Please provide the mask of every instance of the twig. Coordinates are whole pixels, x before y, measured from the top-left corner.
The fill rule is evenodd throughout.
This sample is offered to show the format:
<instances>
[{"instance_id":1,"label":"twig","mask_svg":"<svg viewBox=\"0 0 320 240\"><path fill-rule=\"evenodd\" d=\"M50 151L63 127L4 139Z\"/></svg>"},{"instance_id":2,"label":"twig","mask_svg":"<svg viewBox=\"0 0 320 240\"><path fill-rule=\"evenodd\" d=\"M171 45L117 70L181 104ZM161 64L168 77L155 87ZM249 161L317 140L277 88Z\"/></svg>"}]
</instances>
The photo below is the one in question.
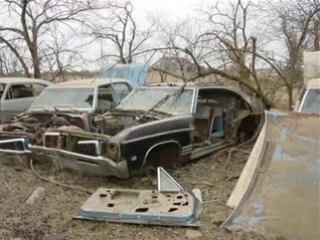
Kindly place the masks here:
<instances>
[{"instance_id":1,"label":"twig","mask_svg":"<svg viewBox=\"0 0 320 240\"><path fill-rule=\"evenodd\" d=\"M10 185L9 187L8 183L4 180L3 179L4 183L9 190L11 190Z\"/></svg>"},{"instance_id":2,"label":"twig","mask_svg":"<svg viewBox=\"0 0 320 240\"><path fill-rule=\"evenodd\" d=\"M212 200L203 202L203 204L214 203L223 201L224 200L219 200L215 199L217 200Z\"/></svg>"},{"instance_id":3,"label":"twig","mask_svg":"<svg viewBox=\"0 0 320 240\"><path fill-rule=\"evenodd\" d=\"M239 175L235 175L237 176L231 176L226 179L226 181L231 181L235 179L237 179L241 176Z\"/></svg>"},{"instance_id":4,"label":"twig","mask_svg":"<svg viewBox=\"0 0 320 240\"><path fill-rule=\"evenodd\" d=\"M240 149L237 147L238 148L234 148L230 149L230 150L228 154L228 158L226 163L224 167L224 169L227 169L229 163L230 163L232 155L232 153L236 151L244 153L249 154L252 152L250 151Z\"/></svg>"},{"instance_id":5,"label":"twig","mask_svg":"<svg viewBox=\"0 0 320 240\"><path fill-rule=\"evenodd\" d=\"M71 189L73 189L86 192L86 193L90 194L94 193L92 191L81 187L75 186L59 183L50 179L40 176L35 170L33 166L33 159L30 160L30 165L31 169L36 176L40 179L44 181L46 181L57 185L63 187Z\"/></svg>"},{"instance_id":6,"label":"twig","mask_svg":"<svg viewBox=\"0 0 320 240\"><path fill-rule=\"evenodd\" d=\"M214 187L213 186L211 183L205 182L190 182L191 185L205 185L210 187Z\"/></svg>"}]
</instances>

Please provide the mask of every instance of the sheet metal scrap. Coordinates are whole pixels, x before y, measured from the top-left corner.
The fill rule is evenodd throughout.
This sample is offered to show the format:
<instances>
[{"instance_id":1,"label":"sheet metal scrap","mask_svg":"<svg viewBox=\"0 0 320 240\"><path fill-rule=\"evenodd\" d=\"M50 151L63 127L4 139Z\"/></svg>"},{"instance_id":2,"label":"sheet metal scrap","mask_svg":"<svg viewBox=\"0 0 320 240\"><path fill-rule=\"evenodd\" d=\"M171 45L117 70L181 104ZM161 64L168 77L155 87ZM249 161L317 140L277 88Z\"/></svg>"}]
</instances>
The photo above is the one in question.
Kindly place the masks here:
<instances>
[{"instance_id":1,"label":"sheet metal scrap","mask_svg":"<svg viewBox=\"0 0 320 240\"><path fill-rule=\"evenodd\" d=\"M99 188L96 192L91 195L81 208L80 214L73 219L126 223L156 225L168 225L181 226L200 227L200 215L202 211L202 207L201 200L192 192L185 191L163 168L158 168L158 191L153 190L141 190L113 189Z\"/></svg>"},{"instance_id":2,"label":"sheet metal scrap","mask_svg":"<svg viewBox=\"0 0 320 240\"><path fill-rule=\"evenodd\" d=\"M231 230L241 230L258 232L264 234L272 234L284 236L290 239L320 239L320 198L319 194L320 184L320 116L309 115L300 113L266 112L266 134L261 156L249 187L238 205L222 226Z\"/></svg>"}]
</instances>

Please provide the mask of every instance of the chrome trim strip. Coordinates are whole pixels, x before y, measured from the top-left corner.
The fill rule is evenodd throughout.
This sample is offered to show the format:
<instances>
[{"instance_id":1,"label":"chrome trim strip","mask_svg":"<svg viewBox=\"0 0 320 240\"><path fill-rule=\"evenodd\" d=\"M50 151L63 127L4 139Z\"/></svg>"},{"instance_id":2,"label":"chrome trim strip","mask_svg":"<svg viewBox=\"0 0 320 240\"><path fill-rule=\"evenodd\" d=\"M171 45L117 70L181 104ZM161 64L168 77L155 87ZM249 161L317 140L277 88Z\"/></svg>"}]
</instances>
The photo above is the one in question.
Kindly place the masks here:
<instances>
[{"instance_id":1,"label":"chrome trim strip","mask_svg":"<svg viewBox=\"0 0 320 240\"><path fill-rule=\"evenodd\" d=\"M24 154L31 153L31 151L29 150L19 151L21 150L14 150L0 149L0 153L4 153L15 154Z\"/></svg>"},{"instance_id":2,"label":"chrome trim strip","mask_svg":"<svg viewBox=\"0 0 320 240\"><path fill-rule=\"evenodd\" d=\"M127 161L114 162L111 159L100 156L95 157L76 153L60 149L36 146L29 144L28 146L32 151L33 153L38 154L42 154L42 153L46 154L49 158L56 157L58 158L64 167L69 168L63 165L64 159L68 162L73 162L75 167L76 166L80 167L83 170L78 170L81 171L87 172L90 167L89 172L93 172L91 167L93 167L98 170L93 170L95 172L100 172L104 173L101 175L110 176L116 176L120 178L126 178L130 177L129 170L128 171ZM71 169L78 169L77 167ZM92 161L93 163L88 162Z\"/></svg>"},{"instance_id":3,"label":"chrome trim strip","mask_svg":"<svg viewBox=\"0 0 320 240\"><path fill-rule=\"evenodd\" d=\"M302 108L302 106L303 106L308 95L310 91L310 89L307 89L304 94L303 98L302 98L300 103L299 104L298 108L298 112L301 112Z\"/></svg>"},{"instance_id":4,"label":"chrome trim strip","mask_svg":"<svg viewBox=\"0 0 320 240\"><path fill-rule=\"evenodd\" d=\"M193 127L189 128L186 128L175 130L163 132L149 135L141 137L128 140L122 142L122 144L126 144L129 143L143 140L155 137L158 137L164 135L173 133L177 133L191 131L195 130L195 128Z\"/></svg>"},{"instance_id":5,"label":"chrome trim strip","mask_svg":"<svg viewBox=\"0 0 320 240\"><path fill-rule=\"evenodd\" d=\"M100 156L95 157L87 155L76 153L69 151L64 150L55 148L51 148L45 147L36 146L29 144L28 146L31 151L33 150L48 151L58 152L59 153L72 156L75 157L80 157L87 158L89 160L97 160L112 161L110 162L114 163L113 161L107 158Z\"/></svg>"},{"instance_id":6,"label":"chrome trim strip","mask_svg":"<svg viewBox=\"0 0 320 240\"><path fill-rule=\"evenodd\" d=\"M54 136L58 136L61 134L58 132L45 132L44 135L45 136L49 135Z\"/></svg>"},{"instance_id":7,"label":"chrome trim strip","mask_svg":"<svg viewBox=\"0 0 320 240\"><path fill-rule=\"evenodd\" d=\"M24 144L25 140L24 138L16 138L14 139L0 140L0 144L5 143L18 142L22 141Z\"/></svg>"},{"instance_id":8,"label":"chrome trim strip","mask_svg":"<svg viewBox=\"0 0 320 240\"><path fill-rule=\"evenodd\" d=\"M133 126L129 128L123 130L122 132L129 131L131 131L143 128L150 126L157 125L160 120L156 120L158 121L154 121L146 123L141 125ZM176 119L184 119L192 117L193 119L193 115L189 113L190 114L179 115L173 116L166 118L161 119L162 124L164 122L171 122Z\"/></svg>"},{"instance_id":9,"label":"chrome trim strip","mask_svg":"<svg viewBox=\"0 0 320 240\"><path fill-rule=\"evenodd\" d=\"M186 155L191 154L191 153L193 149L193 145L192 144L182 147L181 152L181 156L185 156Z\"/></svg>"},{"instance_id":10,"label":"chrome trim strip","mask_svg":"<svg viewBox=\"0 0 320 240\"><path fill-rule=\"evenodd\" d=\"M191 110L191 114L195 114L197 105L197 102L199 90L197 87L194 92L192 103Z\"/></svg>"}]
</instances>

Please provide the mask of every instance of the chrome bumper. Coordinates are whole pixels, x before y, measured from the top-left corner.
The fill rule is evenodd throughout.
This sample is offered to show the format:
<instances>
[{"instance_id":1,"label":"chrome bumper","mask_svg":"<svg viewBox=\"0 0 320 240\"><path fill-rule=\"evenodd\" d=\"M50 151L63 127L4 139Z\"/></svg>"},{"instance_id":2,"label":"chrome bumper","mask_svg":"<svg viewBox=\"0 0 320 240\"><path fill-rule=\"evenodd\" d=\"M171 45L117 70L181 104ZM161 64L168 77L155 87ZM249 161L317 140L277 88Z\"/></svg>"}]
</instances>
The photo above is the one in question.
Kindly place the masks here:
<instances>
[{"instance_id":1,"label":"chrome bumper","mask_svg":"<svg viewBox=\"0 0 320 240\"><path fill-rule=\"evenodd\" d=\"M127 161L123 161L116 163L110 159L99 156L91 156L72 152L60 149L54 148L44 147L29 145L28 147L32 152L34 154L38 156L44 155L52 160L56 166L63 168L70 169L77 171L88 173L93 175L104 176L113 176L124 179L129 178L129 173L127 163Z\"/></svg>"},{"instance_id":2,"label":"chrome bumper","mask_svg":"<svg viewBox=\"0 0 320 240\"><path fill-rule=\"evenodd\" d=\"M10 160L8 161L17 160L21 160L30 159L32 154L30 150L28 148L28 142L29 142L27 138L16 138L12 139L0 140L0 152L1 160ZM19 147L17 146L20 145Z\"/></svg>"}]
</instances>

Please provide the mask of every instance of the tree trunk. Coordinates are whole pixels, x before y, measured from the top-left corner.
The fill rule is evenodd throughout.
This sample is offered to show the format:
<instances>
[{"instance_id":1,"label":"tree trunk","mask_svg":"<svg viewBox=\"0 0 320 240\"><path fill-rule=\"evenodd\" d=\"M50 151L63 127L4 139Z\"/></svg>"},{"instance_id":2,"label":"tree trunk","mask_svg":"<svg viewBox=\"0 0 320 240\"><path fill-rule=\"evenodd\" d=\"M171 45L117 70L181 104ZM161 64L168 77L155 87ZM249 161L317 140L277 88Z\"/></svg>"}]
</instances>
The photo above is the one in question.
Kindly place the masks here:
<instances>
[{"instance_id":1,"label":"tree trunk","mask_svg":"<svg viewBox=\"0 0 320 240\"><path fill-rule=\"evenodd\" d=\"M314 25L314 51L320 51L320 35L319 30L320 32L320 19L316 19Z\"/></svg>"},{"instance_id":2,"label":"tree trunk","mask_svg":"<svg viewBox=\"0 0 320 240\"><path fill-rule=\"evenodd\" d=\"M33 49L32 58L34 70L34 78L40 79L41 78L40 63L39 61L37 49Z\"/></svg>"},{"instance_id":3,"label":"tree trunk","mask_svg":"<svg viewBox=\"0 0 320 240\"><path fill-rule=\"evenodd\" d=\"M34 78L39 79L41 78L40 61L39 62L38 50L37 37L35 33L33 35L34 40L33 41L29 47L29 50L31 54L32 58L33 65L34 71Z\"/></svg>"},{"instance_id":4,"label":"tree trunk","mask_svg":"<svg viewBox=\"0 0 320 240\"><path fill-rule=\"evenodd\" d=\"M287 86L288 98L288 110L291 111L293 110L293 91L292 87Z\"/></svg>"}]
</instances>

